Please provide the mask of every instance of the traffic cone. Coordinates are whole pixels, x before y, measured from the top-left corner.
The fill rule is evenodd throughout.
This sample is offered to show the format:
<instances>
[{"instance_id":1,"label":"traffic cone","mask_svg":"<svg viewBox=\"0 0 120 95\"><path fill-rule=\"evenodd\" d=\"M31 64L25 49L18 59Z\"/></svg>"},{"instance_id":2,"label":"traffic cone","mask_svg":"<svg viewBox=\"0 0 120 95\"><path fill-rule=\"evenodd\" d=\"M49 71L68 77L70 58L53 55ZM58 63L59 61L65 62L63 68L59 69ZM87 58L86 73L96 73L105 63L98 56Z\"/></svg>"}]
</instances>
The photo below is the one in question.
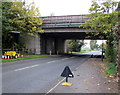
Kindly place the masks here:
<instances>
[{"instance_id":1,"label":"traffic cone","mask_svg":"<svg viewBox=\"0 0 120 95\"><path fill-rule=\"evenodd\" d=\"M7 57L6 55L4 59L7 59Z\"/></svg>"},{"instance_id":2,"label":"traffic cone","mask_svg":"<svg viewBox=\"0 0 120 95\"><path fill-rule=\"evenodd\" d=\"M3 60L5 58L3 54L2 57Z\"/></svg>"},{"instance_id":3,"label":"traffic cone","mask_svg":"<svg viewBox=\"0 0 120 95\"><path fill-rule=\"evenodd\" d=\"M10 56L7 56L7 59L10 59Z\"/></svg>"}]
</instances>

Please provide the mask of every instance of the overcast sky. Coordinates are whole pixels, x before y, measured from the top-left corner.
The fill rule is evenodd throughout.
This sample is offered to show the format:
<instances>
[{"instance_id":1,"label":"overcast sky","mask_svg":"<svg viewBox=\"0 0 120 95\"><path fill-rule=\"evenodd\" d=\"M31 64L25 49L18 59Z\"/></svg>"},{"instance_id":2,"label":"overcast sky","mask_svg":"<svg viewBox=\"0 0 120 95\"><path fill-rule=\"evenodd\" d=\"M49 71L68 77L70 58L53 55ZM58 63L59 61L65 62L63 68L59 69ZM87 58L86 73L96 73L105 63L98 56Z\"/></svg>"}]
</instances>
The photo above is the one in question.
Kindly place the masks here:
<instances>
[{"instance_id":1,"label":"overcast sky","mask_svg":"<svg viewBox=\"0 0 120 95\"><path fill-rule=\"evenodd\" d=\"M75 15L84 14L88 14L88 9L90 8L91 4L91 0L27 0L27 2L31 2L34 1L37 7L39 7L41 15L44 16L51 16L49 15L53 14L57 16L62 15Z\"/></svg>"},{"instance_id":2,"label":"overcast sky","mask_svg":"<svg viewBox=\"0 0 120 95\"><path fill-rule=\"evenodd\" d=\"M52 14L56 16L65 15L74 15L87 14L90 12L88 11L91 5L91 1L93 0L25 0L30 3L31 2L35 2L37 8L38 7L39 9L42 17L43 16L50 16ZM120 1L120 0L113 0L116 1Z\"/></svg>"}]
</instances>

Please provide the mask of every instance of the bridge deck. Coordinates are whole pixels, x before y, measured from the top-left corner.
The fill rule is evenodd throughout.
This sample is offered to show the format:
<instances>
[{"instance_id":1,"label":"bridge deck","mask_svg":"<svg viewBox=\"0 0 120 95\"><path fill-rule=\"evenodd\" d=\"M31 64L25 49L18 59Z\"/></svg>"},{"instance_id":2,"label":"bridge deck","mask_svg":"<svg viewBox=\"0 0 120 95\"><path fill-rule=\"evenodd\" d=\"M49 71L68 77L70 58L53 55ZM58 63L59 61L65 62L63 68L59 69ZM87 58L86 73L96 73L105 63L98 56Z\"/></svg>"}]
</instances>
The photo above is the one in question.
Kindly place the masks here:
<instances>
[{"instance_id":1,"label":"bridge deck","mask_svg":"<svg viewBox=\"0 0 120 95\"><path fill-rule=\"evenodd\" d=\"M57 28L62 27L79 27L82 23L86 23L84 22L91 18L92 17L87 17L84 15L71 15L69 16L53 16L43 17L43 23L42 27L45 28L55 28L59 27Z\"/></svg>"}]
</instances>

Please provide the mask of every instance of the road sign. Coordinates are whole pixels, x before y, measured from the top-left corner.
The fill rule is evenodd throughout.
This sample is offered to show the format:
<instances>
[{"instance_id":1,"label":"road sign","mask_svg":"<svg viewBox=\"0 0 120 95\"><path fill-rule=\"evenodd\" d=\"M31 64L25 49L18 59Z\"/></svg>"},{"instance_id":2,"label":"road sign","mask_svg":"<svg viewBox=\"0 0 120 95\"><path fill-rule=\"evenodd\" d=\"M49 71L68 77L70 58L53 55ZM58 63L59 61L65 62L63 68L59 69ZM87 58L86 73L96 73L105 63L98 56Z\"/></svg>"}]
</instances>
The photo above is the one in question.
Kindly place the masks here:
<instances>
[{"instance_id":1,"label":"road sign","mask_svg":"<svg viewBox=\"0 0 120 95\"><path fill-rule=\"evenodd\" d=\"M67 66L66 66L61 75L62 77L66 77L66 82L65 82L60 85L68 85L68 86L73 84L68 82L68 77L73 78L74 76L69 67Z\"/></svg>"}]
</instances>

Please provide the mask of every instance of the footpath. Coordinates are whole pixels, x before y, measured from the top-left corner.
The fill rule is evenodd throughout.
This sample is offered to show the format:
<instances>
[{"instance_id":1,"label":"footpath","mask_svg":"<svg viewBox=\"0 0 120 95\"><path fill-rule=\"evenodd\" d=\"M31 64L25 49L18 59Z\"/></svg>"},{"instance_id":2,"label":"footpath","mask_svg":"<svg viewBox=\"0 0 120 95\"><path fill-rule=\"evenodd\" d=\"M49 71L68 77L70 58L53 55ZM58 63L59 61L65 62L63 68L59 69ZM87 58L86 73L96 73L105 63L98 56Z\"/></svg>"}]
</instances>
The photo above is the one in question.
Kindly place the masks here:
<instances>
[{"instance_id":1,"label":"footpath","mask_svg":"<svg viewBox=\"0 0 120 95\"><path fill-rule=\"evenodd\" d=\"M100 58L90 58L89 60L84 63L80 65L77 69L73 71L74 77L75 78L69 78L68 81L74 84L70 86L63 86L60 84L66 81L64 80L56 87L49 92L52 93L118 93L118 81L115 80L117 79L111 78L106 77L104 73L103 74L103 69L101 65L102 64L103 64Z\"/></svg>"}]
</instances>

